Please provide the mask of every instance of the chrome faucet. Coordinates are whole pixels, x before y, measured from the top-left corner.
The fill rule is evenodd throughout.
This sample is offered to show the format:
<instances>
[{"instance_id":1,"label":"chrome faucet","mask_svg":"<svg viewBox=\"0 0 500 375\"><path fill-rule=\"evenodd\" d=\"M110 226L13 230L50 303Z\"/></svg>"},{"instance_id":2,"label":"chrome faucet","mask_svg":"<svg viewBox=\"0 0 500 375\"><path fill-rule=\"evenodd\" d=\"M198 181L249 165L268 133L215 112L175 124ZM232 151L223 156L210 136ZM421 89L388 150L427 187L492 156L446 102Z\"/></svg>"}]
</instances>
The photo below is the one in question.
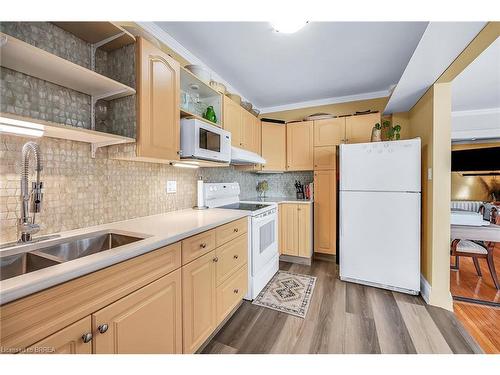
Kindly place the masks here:
<instances>
[{"instance_id":1,"label":"chrome faucet","mask_svg":"<svg viewBox=\"0 0 500 375\"><path fill-rule=\"evenodd\" d=\"M41 152L38 144L30 141L25 144L22 149L21 180L21 217L18 223L19 242L24 243L32 240L32 235L36 233L40 230L40 226L35 223L35 213L40 213L43 196L43 184L40 180L40 174L42 167ZM29 180L29 164L31 157L34 157L36 176L36 181L33 181L31 191L28 191ZM30 212L34 214L30 218Z\"/></svg>"}]
</instances>

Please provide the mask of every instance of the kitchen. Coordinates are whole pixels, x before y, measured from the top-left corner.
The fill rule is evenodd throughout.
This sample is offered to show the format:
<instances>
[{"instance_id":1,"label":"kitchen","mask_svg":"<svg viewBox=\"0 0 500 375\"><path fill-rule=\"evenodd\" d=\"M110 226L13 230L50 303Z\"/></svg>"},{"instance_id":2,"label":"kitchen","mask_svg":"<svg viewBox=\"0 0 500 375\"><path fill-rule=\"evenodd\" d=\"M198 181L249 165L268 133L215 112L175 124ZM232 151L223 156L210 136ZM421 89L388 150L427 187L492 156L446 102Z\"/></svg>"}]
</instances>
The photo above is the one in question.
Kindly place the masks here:
<instances>
[{"instance_id":1,"label":"kitchen","mask_svg":"<svg viewBox=\"0 0 500 375\"><path fill-rule=\"evenodd\" d=\"M426 147L402 111L384 111L397 96L395 90L371 97L354 96L335 103L295 106L272 104L255 106L226 81L191 56L190 49L202 58L207 50L194 48L193 39L210 36L203 22L197 30L189 22L1 22L1 54L1 241L2 279L0 283L1 347L7 353L32 353L49 347L47 352L95 354L294 353L473 353L482 351L466 331L459 324L445 302L420 297L421 290L421 155ZM429 24L424 22L402 22L395 25L374 24L372 31L391 36L404 50L401 60L410 59ZM276 36L277 30L263 22L244 25L221 25L214 33L248 27ZM469 41L488 26L471 24ZM398 81L407 61L399 63L391 79ZM308 23L296 35L325 26ZM415 319L427 322L423 328L416 328ZM402 210L408 214L405 220L397 220Z\"/></svg>"}]
</instances>

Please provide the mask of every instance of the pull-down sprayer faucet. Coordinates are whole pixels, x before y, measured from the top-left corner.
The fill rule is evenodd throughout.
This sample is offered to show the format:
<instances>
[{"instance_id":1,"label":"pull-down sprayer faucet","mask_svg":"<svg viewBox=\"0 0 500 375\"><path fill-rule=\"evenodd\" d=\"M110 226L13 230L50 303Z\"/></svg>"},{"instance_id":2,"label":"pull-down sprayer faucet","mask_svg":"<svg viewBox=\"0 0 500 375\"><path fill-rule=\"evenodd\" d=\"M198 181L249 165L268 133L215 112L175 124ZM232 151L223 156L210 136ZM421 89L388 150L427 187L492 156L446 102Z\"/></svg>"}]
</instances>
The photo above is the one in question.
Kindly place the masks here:
<instances>
[{"instance_id":1,"label":"pull-down sprayer faucet","mask_svg":"<svg viewBox=\"0 0 500 375\"><path fill-rule=\"evenodd\" d=\"M32 235L36 233L40 230L40 226L35 223L35 213L40 213L43 196L43 184L40 180L40 174L42 167L41 152L38 144L31 141L24 144L22 151L21 178L21 217L18 224L19 242L28 242L32 240ZM36 175L36 181L33 181L31 191L28 191L29 179L29 162L32 157L34 158ZM30 212L34 215L30 218Z\"/></svg>"}]
</instances>

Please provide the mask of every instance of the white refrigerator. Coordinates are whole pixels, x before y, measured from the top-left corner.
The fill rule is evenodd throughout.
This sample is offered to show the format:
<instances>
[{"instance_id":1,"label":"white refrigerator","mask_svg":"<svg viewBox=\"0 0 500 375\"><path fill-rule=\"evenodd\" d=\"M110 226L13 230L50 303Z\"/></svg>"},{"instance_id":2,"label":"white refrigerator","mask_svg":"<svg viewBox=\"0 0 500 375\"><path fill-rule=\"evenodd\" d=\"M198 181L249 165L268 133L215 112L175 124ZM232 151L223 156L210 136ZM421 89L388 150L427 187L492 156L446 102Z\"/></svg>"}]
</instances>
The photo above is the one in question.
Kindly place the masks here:
<instances>
[{"instance_id":1,"label":"white refrigerator","mask_svg":"<svg viewBox=\"0 0 500 375\"><path fill-rule=\"evenodd\" d=\"M408 140L340 145L339 167L340 177L339 200L339 263L341 280L413 294L418 294L420 290L420 229L421 195L421 145L420 138Z\"/></svg>"}]
</instances>

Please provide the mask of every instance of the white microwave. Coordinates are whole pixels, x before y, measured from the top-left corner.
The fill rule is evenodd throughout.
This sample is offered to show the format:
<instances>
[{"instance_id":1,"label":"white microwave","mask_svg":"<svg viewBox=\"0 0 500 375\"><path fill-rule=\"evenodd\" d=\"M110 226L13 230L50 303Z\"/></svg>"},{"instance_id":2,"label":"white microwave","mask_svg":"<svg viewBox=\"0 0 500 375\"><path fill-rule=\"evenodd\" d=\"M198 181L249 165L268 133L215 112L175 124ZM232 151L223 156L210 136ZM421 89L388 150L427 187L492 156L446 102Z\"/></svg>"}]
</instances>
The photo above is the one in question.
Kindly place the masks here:
<instances>
[{"instance_id":1,"label":"white microwave","mask_svg":"<svg viewBox=\"0 0 500 375\"><path fill-rule=\"evenodd\" d=\"M229 163L231 159L231 133L220 128L197 119L181 119L181 158L191 158Z\"/></svg>"}]
</instances>

